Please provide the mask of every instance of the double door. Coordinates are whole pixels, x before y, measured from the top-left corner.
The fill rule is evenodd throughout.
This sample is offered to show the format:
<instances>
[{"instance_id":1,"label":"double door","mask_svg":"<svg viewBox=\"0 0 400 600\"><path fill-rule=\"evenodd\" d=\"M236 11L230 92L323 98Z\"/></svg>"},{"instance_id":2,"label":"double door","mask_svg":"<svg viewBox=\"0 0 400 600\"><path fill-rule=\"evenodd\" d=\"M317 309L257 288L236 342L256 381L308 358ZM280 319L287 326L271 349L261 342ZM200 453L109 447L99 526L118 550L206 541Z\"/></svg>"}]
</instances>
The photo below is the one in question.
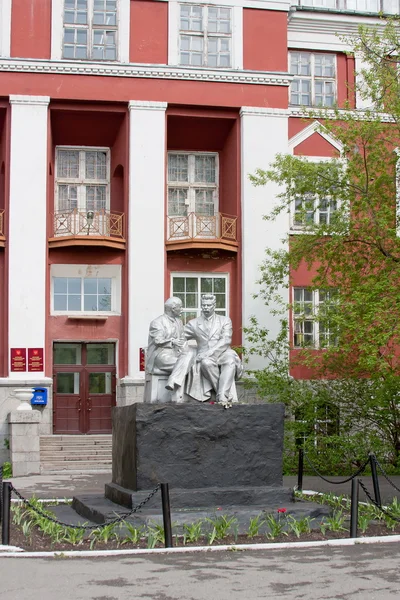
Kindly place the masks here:
<instances>
[{"instance_id":1,"label":"double door","mask_svg":"<svg viewBox=\"0 0 400 600\"><path fill-rule=\"evenodd\" d=\"M54 384L53 429L56 434L88 434L111 433L111 409L115 404L116 382L115 353L115 345L110 343L55 343L53 348Z\"/></svg>"}]
</instances>

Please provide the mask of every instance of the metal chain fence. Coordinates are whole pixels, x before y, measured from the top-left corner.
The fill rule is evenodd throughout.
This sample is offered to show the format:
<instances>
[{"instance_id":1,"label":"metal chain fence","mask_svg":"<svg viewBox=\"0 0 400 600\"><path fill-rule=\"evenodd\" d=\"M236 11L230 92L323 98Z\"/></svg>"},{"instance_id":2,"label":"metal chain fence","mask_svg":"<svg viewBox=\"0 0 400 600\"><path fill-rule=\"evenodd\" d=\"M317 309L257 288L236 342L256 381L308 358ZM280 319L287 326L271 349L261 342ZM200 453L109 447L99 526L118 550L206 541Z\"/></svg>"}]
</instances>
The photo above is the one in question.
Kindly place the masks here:
<instances>
[{"instance_id":1,"label":"metal chain fence","mask_svg":"<svg viewBox=\"0 0 400 600\"><path fill-rule=\"evenodd\" d=\"M376 507L384 514L395 521L400 522L400 518L392 514L376 502L371 495L366 487L363 483L362 480L359 480L359 485L360 485L369 501Z\"/></svg>"},{"instance_id":2,"label":"metal chain fence","mask_svg":"<svg viewBox=\"0 0 400 600\"><path fill-rule=\"evenodd\" d=\"M352 475L345 479L340 481L334 481L329 479L325 477L321 474L319 472L313 464L305 452L303 454L308 464L315 473L323 480L328 483L337 485L346 483L350 481L355 478L364 471L370 460L369 457L364 464Z\"/></svg>"},{"instance_id":3,"label":"metal chain fence","mask_svg":"<svg viewBox=\"0 0 400 600\"><path fill-rule=\"evenodd\" d=\"M383 476L394 489L400 493L400 490L394 483L387 474L378 460L375 455L375 461L381 472Z\"/></svg>"},{"instance_id":4,"label":"metal chain fence","mask_svg":"<svg viewBox=\"0 0 400 600\"><path fill-rule=\"evenodd\" d=\"M48 514L33 504L27 499L22 496L15 487L11 484L12 492L27 506L36 513L52 522L64 527L75 529L80 529L91 530L100 529L107 526L121 522L137 512L145 506L155 494L159 491L161 484L158 484L149 494L144 500L134 507L128 512L120 515L114 519L110 520L103 524L89 525L82 524L82 525L67 524Z\"/></svg>"}]
</instances>

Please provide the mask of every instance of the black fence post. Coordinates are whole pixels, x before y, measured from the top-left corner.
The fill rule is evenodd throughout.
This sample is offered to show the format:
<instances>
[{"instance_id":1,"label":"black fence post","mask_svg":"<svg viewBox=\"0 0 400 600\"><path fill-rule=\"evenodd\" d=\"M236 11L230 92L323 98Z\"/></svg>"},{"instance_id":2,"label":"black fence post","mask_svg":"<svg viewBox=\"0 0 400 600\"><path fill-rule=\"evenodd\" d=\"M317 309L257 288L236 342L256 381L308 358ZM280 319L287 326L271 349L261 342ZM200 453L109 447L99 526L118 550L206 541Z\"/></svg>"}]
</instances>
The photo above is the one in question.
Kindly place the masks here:
<instances>
[{"instance_id":1,"label":"black fence post","mask_svg":"<svg viewBox=\"0 0 400 600\"><path fill-rule=\"evenodd\" d=\"M357 538L358 516L358 511L359 489L359 482L358 478L353 478L351 484L351 504L350 527L350 538Z\"/></svg>"},{"instance_id":2,"label":"black fence post","mask_svg":"<svg viewBox=\"0 0 400 600\"><path fill-rule=\"evenodd\" d=\"M164 529L165 545L166 548L170 548L173 546L172 535L171 514L170 510L169 487L168 483L161 483L160 485L161 489L163 520Z\"/></svg>"},{"instance_id":3,"label":"black fence post","mask_svg":"<svg viewBox=\"0 0 400 600\"><path fill-rule=\"evenodd\" d=\"M303 477L304 457L304 452L303 448L299 448L298 472L298 477L297 490L301 492L303 488Z\"/></svg>"},{"instance_id":4,"label":"black fence post","mask_svg":"<svg viewBox=\"0 0 400 600\"><path fill-rule=\"evenodd\" d=\"M374 453L370 453L369 455L370 459L371 469L372 480L374 491L375 500L376 504L380 507L382 506L381 496L380 491L379 482L376 465L376 459Z\"/></svg>"},{"instance_id":5,"label":"black fence post","mask_svg":"<svg viewBox=\"0 0 400 600\"><path fill-rule=\"evenodd\" d=\"M12 484L9 482L3 482L2 489L2 544L8 547L10 540L10 528L11 506L11 500Z\"/></svg>"}]
</instances>

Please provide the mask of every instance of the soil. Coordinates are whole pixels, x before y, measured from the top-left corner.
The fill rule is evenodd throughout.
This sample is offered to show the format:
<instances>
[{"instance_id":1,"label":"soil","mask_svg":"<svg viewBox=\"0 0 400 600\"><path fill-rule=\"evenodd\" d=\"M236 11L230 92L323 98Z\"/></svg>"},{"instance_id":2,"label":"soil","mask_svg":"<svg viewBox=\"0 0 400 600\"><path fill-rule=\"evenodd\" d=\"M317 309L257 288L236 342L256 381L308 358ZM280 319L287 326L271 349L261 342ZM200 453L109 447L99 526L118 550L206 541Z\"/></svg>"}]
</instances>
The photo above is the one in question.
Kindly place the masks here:
<instances>
[{"instance_id":1,"label":"soil","mask_svg":"<svg viewBox=\"0 0 400 600\"><path fill-rule=\"evenodd\" d=\"M10 544L31 552L46 551L99 550L132 549L148 547L146 539L142 539L139 544L126 543L121 545L121 541L113 540L106 543L99 541L90 549L91 540L85 540L81 543L75 545L63 542L57 543L52 543L49 537L36 528L31 531L29 537L25 536L20 528L12 524L10 528ZM312 531L311 533L303 534L298 538L293 532L286 535L282 534L272 540L260 535L251 538L247 535L227 536L223 539L214 541L212 545L232 545L262 543L299 542L346 538L349 537L349 531L336 532L326 531L324 536L320 531ZM384 523L371 523L365 533L358 532L358 537L375 536L400 535L400 522L393 531L388 529ZM203 537L194 543L186 542L185 547L202 546L208 546L207 538ZM183 537L174 538L174 546L183 546ZM164 547L164 544L157 544L156 547Z\"/></svg>"}]
</instances>

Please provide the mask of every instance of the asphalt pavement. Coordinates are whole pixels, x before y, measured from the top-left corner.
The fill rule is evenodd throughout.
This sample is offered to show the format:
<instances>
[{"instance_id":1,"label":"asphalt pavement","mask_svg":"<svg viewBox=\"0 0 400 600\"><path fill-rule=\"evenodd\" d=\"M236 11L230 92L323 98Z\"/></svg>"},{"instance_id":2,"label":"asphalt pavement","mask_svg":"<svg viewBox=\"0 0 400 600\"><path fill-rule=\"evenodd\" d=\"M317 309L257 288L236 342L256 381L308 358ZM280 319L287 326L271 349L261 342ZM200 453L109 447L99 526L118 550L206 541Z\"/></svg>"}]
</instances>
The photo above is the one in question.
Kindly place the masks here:
<instances>
[{"instance_id":1,"label":"asphalt pavement","mask_svg":"<svg viewBox=\"0 0 400 600\"><path fill-rule=\"evenodd\" d=\"M234 551L212 551L127 556L82 558L78 559L59 556L55 558L15 558L10 556L2 558L0 598L6 600L221 600L304 600L394 600L400 597L399 565L400 557L400 542L364 545L320 547Z\"/></svg>"}]
</instances>

